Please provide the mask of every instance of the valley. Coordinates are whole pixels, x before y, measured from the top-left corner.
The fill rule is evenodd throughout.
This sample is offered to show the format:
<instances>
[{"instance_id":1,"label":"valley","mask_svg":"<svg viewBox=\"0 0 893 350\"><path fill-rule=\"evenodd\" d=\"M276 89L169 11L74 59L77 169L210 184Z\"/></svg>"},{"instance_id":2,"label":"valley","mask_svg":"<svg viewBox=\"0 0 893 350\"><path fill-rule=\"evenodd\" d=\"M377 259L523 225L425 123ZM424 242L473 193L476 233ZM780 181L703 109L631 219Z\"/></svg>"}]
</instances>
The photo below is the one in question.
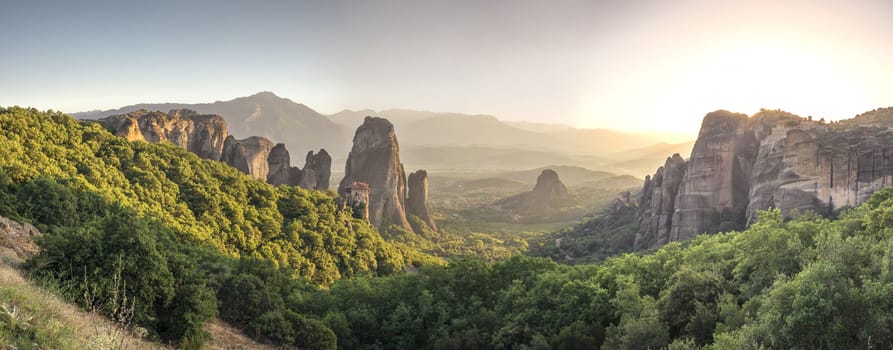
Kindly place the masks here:
<instances>
[{"instance_id":1,"label":"valley","mask_svg":"<svg viewBox=\"0 0 893 350\"><path fill-rule=\"evenodd\" d=\"M718 283L740 283L737 296L754 298L767 290L766 280L737 281L690 271L683 259L704 245L727 244L742 254L749 249L744 234L764 235L770 228L796 233L802 225L819 225L839 234L865 235L882 228L875 217L889 208L884 184L891 176L884 154L893 114L883 108L828 126L781 111L763 111L752 117L720 111L708 114L689 159L676 154L645 179L570 165L549 165L523 170L503 168L404 170L396 128L385 118L366 117L356 133L344 175L331 171L331 164L309 153L304 169L290 166L285 144L259 148L242 146L246 141L223 136L228 124L217 116L200 116L191 111L142 112L97 120L76 121L65 115L13 107L2 111L0 141L5 145L0 180L0 214L35 224L44 234L37 241L41 250L18 268L65 287L60 297L89 308L96 304L75 298L79 276L69 266L84 266L92 283L81 286L101 300L117 298L119 281L129 281L134 300L128 319L146 331L148 338L188 349L217 341L247 342L213 322L228 322L259 342L322 348L353 348L383 342L403 348L432 344L499 341L499 329L454 327L408 331L406 321L383 315L373 316L377 325L359 324L364 316L342 303L373 298L377 307L396 295L427 304L426 295L442 295L431 300L446 318L428 314L430 326L476 317L495 317L500 324L521 316L503 309L523 298L548 297L548 281L534 271L588 275L615 266L667 258L679 265L659 279L630 284L623 278L598 282L614 289L615 298L628 289L652 288L659 301L654 328L647 341L668 344L671 339L706 343L711 338L690 329L693 321L669 319L676 297L663 292L681 274L694 274ZM525 343L638 344L636 333L625 333L625 315L619 321L598 311L590 320L540 322L540 331L520 336ZM764 167L743 161L770 162L794 167L773 173L785 180L802 173L818 184L828 182L829 190L800 191L794 201L776 195L767 203L746 196L785 192L789 182L765 177ZM833 158L850 153L850 176L817 172L822 163L796 160L805 149ZM692 203L709 204L695 209L716 212L694 232L729 232L688 238L675 233ZM725 327L706 328L716 340L745 341L753 329L738 321L732 334ZM720 186L706 193L719 202L682 200L685 188ZM852 192L851 201L836 205L821 204L824 193ZM712 294L703 300L716 312L737 294ZM480 315L450 293L470 294L485 307ZM534 295L508 297L516 291L506 282L527 284ZM480 294L474 283L499 284L492 294ZM772 320L757 308L753 327ZM411 282L419 289L385 292ZM799 243L822 249L815 236ZM114 319L120 308L96 310ZM401 303L394 310L432 307ZM356 290L357 283L373 283L372 290ZM417 280L420 276L437 281L438 288ZM388 333L362 333L395 327L401 331ZM792 274L810 271L783 265ZM639 302L655 307L647 293ZM624 273L634 277L646 272L634 269ZM863 228L851 232L853 219ZM1 337L20 336L14 329ZM598 307L621 307L613 301ZM483 340L478 332L492 332ZM337 193L328 184L338 182ZM725 263L744 264L736 258Z\"/></svg>"}]
</instances>

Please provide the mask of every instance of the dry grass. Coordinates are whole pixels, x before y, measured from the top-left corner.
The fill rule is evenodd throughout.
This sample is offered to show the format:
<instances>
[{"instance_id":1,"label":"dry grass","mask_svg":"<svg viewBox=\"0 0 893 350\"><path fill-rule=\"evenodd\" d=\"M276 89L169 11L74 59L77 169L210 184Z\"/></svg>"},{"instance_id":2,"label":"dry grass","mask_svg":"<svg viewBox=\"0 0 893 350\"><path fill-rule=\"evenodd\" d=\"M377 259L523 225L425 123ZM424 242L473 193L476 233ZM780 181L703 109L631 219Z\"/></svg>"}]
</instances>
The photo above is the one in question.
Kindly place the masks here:
<instances>
[{"instance_id":1,"label":"dry grass","mask_svg":"<svg viewBox=\"0 0 893 350\"><path fill-rule=\"evenodd\" d=\"M4 324L4 317L0 318L0 349L5 349L7 345L13 345L22 350L31 349L169 349L169 347L137 337L132 332L125 330L103 316L85 311L77 306L67 303L61 298L40 288L23 277L19 268L22 261L11 248L0 246L0 317L4 313L4 309L10 311L15 309L16 314L13 318L24 327L26 335L17 337L8 325ZM207 323L206 329L214 339L205 345L205 349L222 350L240 349L253 350L262 350L275 349L271 346L257 343L244 335L238 330L220 320Z\"/></svg>"},{"instance_id":2,"label":"dry grass","mask_svg":"<svg viewBox=\"0 0 893 350\"><path fill-rule=\"evenodd\" d=\"M221 350L261 350L276 349L268 345L256 343L231 326L216 318L214 321L209 323L205 328L212 336L214 339L205 346L206 349Z\"/></svg>"},{"instance_id":3,"label":"dry grass","mask_svg":"<svg viewBox=\"0 0 893 350\"><path fill-rule=\"evenodd\" d=\"M0 324L0 344L14 345L19 349L53 348L58 349L166 349L165 346L141 339L101 316L84 311L76 306L67 303L59 297L44 291L23 277L17 267L21 261L8 249L0 248L0 313L6 308L6 324Z\"/></svg>"}]
</instances>

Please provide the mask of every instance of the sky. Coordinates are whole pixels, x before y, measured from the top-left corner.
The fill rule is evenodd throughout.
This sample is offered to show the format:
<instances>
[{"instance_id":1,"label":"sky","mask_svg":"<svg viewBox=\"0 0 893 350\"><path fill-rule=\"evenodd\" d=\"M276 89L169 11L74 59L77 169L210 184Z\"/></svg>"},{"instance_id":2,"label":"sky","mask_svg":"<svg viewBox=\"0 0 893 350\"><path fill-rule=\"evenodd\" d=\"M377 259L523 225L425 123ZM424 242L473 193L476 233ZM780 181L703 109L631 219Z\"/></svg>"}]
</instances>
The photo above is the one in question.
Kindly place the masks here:
<instances>
[{"instance_id":1,"label":"sky","mask_svg":"<svg viewBox=\"0 0 893 350\"><path fill-rule=\"evenodd\" d=\"M448 112L492 114L507 120L570 124L580 127L696 133L703 115L719 108L752 115L761 108L782 109L804 116L837 120L879 107L893 106L893 1L703 1L699 0L475 1L82 1L0 0L0 106L16 105L73 112L114 108L141 102L213 102L269 90L327 114L346 109L404 108Z\"/></svg>"}]
</instances>

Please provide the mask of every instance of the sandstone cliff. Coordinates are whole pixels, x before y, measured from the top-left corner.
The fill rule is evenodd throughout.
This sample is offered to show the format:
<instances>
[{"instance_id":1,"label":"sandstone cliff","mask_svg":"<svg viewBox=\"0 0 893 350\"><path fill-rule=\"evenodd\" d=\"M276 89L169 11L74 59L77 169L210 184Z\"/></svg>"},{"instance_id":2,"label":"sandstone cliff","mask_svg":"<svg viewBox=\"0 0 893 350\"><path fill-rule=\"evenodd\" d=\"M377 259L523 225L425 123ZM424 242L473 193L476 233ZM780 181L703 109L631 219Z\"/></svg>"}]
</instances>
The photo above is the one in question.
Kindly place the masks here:
<instances>
[{"instance_id":1,"label":"sandstone cliff","mask_svg":"<svg viewBox=\"0 0 893 350\"><path fill-rule=\"evenodd\" d=\"M394 224L408 230L412 231L405 214L406 180L404 169L399 157L399 146L393 125L386 119L377 117L366 117L363 123L356 131L345 169L345 175L340 184L339 189L345 188L356 181L368 184L370 191L368 206L368 218L373 225L380 228L389 224Z\"/></svg>"},{"instance_id":2,"label":"sandstone cliff","mask_svg":"<svg viewBox=\"0 0 893 350\"><path fill-rule=\"evenodd\" d=\"M112 128L114 134L131 140L137 140L149 142L171 142L178 146L207 159L219 160L227 133L227 126L225 121L222 117L215 115L200 115L194 111L182 109L175 109L166 114L159 111L152 112L145 110L140 110L127 114L111 116L101 120Z\"/></svg>"},{"instance_id":3,"label":"sandstone cliff","mask_svg":"<svg viewBox=\"0 0 893 350\"><path fill-rule=\"evenodd\" d=\"M430 214L428 203L428 176L426 170L419 170L410 174L408 178L408 194L406 202L407 204L407 213L416 216L428 225L432 230L437 231L436 225Z\"/></svg>"},{"instance_id":4,"label":"sandstone cliff","mask_svg":"<svg viewBox=\"0 0 893 350\"><path fill-rule=\"evenodd\" d=\"M786 217L794 211L813 211L824 215L862 203L874 192L893 183L893 109L888 108L869 112L852 119L829 124L779 111L764 110L751 117L718 110L705 116L700 132L689 159L685 161L677 154L670 158L653 176L647 177L639 199L636 221L639 227L635 245L642 248L688 239L700 233L741 229L754 220L759 209L779 208Z\"/></svg>"}]
</instances>

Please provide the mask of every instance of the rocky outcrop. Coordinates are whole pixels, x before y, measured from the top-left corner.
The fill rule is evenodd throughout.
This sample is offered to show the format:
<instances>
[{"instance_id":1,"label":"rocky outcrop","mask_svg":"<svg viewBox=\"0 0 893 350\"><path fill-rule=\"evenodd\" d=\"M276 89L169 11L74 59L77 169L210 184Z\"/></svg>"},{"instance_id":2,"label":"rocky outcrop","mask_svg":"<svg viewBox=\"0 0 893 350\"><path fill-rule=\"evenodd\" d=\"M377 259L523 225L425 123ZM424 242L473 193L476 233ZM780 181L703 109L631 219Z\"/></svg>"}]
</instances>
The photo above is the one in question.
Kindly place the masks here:
<instances>
[{"instance_id":1,"label":"rocky outcrop","mask_svg":"<svg viewBox=\"0 0 893 350\"><path fill-rule=\"evenodd\" d=\"M635 245L642 248L693 238L696 234L742 229L755 220L758 211L777 207L786 217L795 211L811 211L826 215L844 208L861 204L874 192L893 183L893 109L881 109L864 114L852 119L830 124L796 116L786 112L764 110L751 117L724 111L713 112L705 116L700 132L689 159L685 161L677 154L672 157L652 176L646 178L639 201L636 219L639 227Z\"/></svg>"},{"instance_id":2,"label":"rocky outcrop","mask_svg":"<svg viewBox=\"0 0 893 350\"><path fill-rule=\"evenodd\" d=\"M356 131L345 169L345 175L339 186L339 194L352 183L359 182L367 184L370 189L368 204L368 218L373 225L380 228L392 223L407 230L413 231L405 214L406 182L406 177L403 166L399 157L399 146L393 125L386 119L377 117L366 117L363 123Z\"/></svg>"},{"instance_id":3,"label":"rocky outcrop","mask_svg":"<svg viewBox=\"0 0 893 350\"><path fill-rule=\"evenodd\" d=\"M560 208L576 204L576 200L569 192L565 184L561 182L557 173L551 169L544 169L540 174L537 179L536 185L532 191L523 193L497 201L494 205L507 209L514 210L529 214L539 214L548 213Z\"/></svg>"},{"instance_id":4,"label":"rocky outcrop","mask_svg":"<svg viewBox=\"0 0 893 350\"><path fill-rule=\"evenodd\" d=\"M100 120L110 127L115 135L132 140L151 142L170 142L202 157L208 159L219 160L227 133L227 124L222 117L215 115L200 115L194 111L183 109L175 109L166 114L159 111L152 112L145 110L141 110L126 114L111 116Z\"/></svg>"},{"instance_id":5,"label":"rocky outcrop","mask_svg":"<svg viewBox=\"0 0 893 350\"><path fill-rule=\"evenodd\" d=\"M267 162L269 171L266 178L269 183L277 186L285 184L286 185L296 185L301 174L300 169L290 166L290 155L284 144L280 143L274 146L270 151L267 157Z\"/></svg>"},{"instance_id":6,"label":"rocky outcrop","mask_svg":"<svg viewBox=\"0 0 893 350\"><path fill-rule=\"evenodd\" d=\"M4 248L12 250L18 258L24 259L28 259L34 256L39 252L39 248L35 242L35 239L42 234L31 224L18 222L5 217L0 217L0 249Z\"/></svg>"},{"instance_id":7,"label":"rocky outcrop","mask_svg":"<svg viewBox=\"0 0 893 350\"><path fill-rule=\"evenodd\" d=\"M686 240L701 232L742 228L744 222L738 219L743 215L747 200L750 176L757 149L757 144L753 132L748 127L748 116L724 111L711 112L704 118L698 138L694 146L678 189L669 235L669 241Z\"/></svg>"},{"instance_id":8,"label":"rocky outcrop","mask_svg":"<svg viewBox=\"0 0 893 350\"><path fill-rule=\"evenodd\" d=\"M112 129L115 135L131 140L150 142L170 142L204 158L222 161L257 179L265 180L274 185L284 185L299 186L309 189L327 190L329 186L329 179L331 175L331 158L323 148L315 155L311 150L306 157L305 171L290 165L290 155L284 144L280 143L275 145L268 139L255 136L240 140L231 135L227 136L227 124L222 117L215 115L201 115L194 111L186 109L174 109L167 114L157 111L142 110L122 115L112 116L99 120Z\"/></svg>"},{"instance_id":9,"label":"rocky outcrop","mask_svg":"<svg viewBox=\"0 0 893 350\"><path fill-rule=\"evenodd\" d=\"M406 202L407 206L407 214L413 215L419 218L433 230L437 231L436 225L430 214L428 203L428 176L426 170L419 170L410 174L408 178L408 194Z\"/></svg>"},{"instance_id":10,"label":"rocky outcrop","mask_svg":"<svg viewBox=\"0 0 893 350\"><path fill-rule=\"evenodd\" d=\"M533 210L550 210L562 206L561 203L570 197L567 187L561 182L557 173L553 170L549 169L544 169L538 177L535 187L531 193L530 200L527 206Z\"/></svg>"},{"instance_id":11,"label":"rocky outcrop","mask_svg":"<svg viewBox=\"0 0 893 350\"><path fill-rule=\"evenodd\" d=\"M228 136L225 141L221 159L221 161L241 171L250 175L256 179L267 180L270 167L268 162L268 158L275 145L269 140L261 137L250 137L239 141L232 136Z\"/></svg>"},{"instance_id":12,"label":"rocky outcrop","mask_svg":"<svg viewBox=\"0 0 893 350\"><path fill-rule=\"evenodd\" d=\"M636 236L635 246L651 246L656 243L660 245L668 243L672 224L672 218L674 214L675 202L679 186L685 173L685 162L679 154L675 154L666 160L665 164L657 170L653 177L647 175L641 196L637 203L638 211L637 216L640 229Z\"/></svg>"},{"instance_id":13,"label":"rocky outcrop","mask_svg":"<svg viewBox=\"0 0 893 350\"><path fill-rule=\"evenodd\" d=\"M314 155L313 151L308 152L305 158L305 165L302 171L299 169L300 175L298 185L304 188L312 189L325 190L329 188L329 181L331 174L331 158L324 148Z\"/></svg>"}]
</instances>

